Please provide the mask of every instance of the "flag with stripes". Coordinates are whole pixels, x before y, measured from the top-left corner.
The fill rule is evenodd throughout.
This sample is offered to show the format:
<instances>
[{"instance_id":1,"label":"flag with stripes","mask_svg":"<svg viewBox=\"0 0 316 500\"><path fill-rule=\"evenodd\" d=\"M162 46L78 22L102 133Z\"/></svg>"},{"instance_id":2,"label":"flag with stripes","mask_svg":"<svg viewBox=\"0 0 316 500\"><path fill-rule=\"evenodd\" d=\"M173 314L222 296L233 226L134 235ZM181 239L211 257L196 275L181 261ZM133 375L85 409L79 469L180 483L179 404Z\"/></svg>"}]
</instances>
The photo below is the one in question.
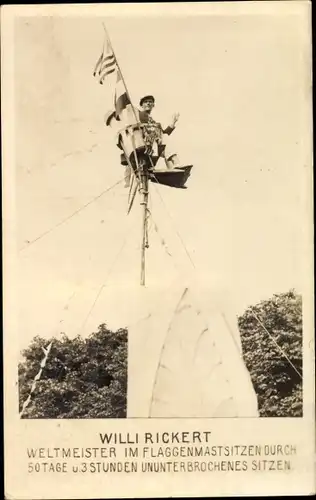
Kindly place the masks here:
<instances>
[{"instance_id":1,"label":"flag with stripes","mask_svg":"<svg viewBox=\"0 0 316 500\"><path fill-rule=\"evenodd\" d=\"M135 112L129 97L127 89L125 84L114 53L111 45L108 39L106 39L100 56L96 64L93 74L101 85L107 77L112 74L116 74L116 80L114 100L114 109L109 112L106 116L106 125L113 125L113 120L123 122L126 126L135 122Z\"/></svg>"},{"instance_id":2,"label":"flag with stripes","mask_svg":"<svg viewBox=\"0 0 316 500\"><path fill-rule=\"evenodd\" d=\"M107 40L103 47L102 52L96 64L93 74L93 76L97 78L100 84L103 84L106 77L118 70L116 59L110 44L108 40Z\"/></svg>"}]
</instances>

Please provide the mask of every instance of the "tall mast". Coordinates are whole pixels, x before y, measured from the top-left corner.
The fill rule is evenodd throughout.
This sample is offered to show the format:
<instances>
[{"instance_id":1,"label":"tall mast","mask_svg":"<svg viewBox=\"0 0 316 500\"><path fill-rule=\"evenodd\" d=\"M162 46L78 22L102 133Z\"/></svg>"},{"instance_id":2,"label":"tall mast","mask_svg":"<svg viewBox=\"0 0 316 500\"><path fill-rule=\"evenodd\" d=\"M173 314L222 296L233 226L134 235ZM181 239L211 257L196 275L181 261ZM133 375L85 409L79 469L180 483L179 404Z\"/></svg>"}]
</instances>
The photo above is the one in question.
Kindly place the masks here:
<instances>
[{"instance_id":1,"label":"tall mast","mask_svg":"<svg viewBox=\"0 0 316 500\"><path fill-rule=\"evenodd\" d=\"M141 272L140 285L145 286L146 281L145 268L146 260L145 262L146 252L146 248L148 248L148 198L149 190L148 192L149 184L148 175L148 171L146 167L145 161L142 159L140 162L140 174L141 194L142 198L141 200L141 204L143 208L142 227L142 235L141 258Z\"/></svg>"},{"instance_id":2,"label":"tall mast","mask_svg":"<svg viewBox=\"0 0 316 500\"><path fill-rule=\"evenodd\" d=\"M145 271L146 265L146 248L148 248L148 197L149 181L148 170L144 158L138 159L137 156L134 138L132 138L133 142L135 160L140 179L140 185L139 189L141 197L141 204L143 208L142 221L141 257L141 271L140 282L141 286L145 286L146 280L146 275ZM117 64L127 96L130 101L136 124L138 123L137 115L134 107L123 75L116 55L113 48L108 32L104 23L102 23L105 33ZM126 159L130 167L130 162L125 153Z\"/></svg>"}]
</instances>

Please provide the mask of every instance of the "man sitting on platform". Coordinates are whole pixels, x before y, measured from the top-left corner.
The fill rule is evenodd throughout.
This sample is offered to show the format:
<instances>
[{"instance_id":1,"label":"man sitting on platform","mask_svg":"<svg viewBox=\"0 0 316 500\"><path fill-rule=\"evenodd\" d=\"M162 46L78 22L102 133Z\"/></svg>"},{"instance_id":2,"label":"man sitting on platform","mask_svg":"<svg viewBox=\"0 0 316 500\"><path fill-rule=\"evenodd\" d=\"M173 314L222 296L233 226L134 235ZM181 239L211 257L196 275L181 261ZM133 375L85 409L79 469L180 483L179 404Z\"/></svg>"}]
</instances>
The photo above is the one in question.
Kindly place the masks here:
<instances>
[{"instance_id":1,"label":"man sitting on platform","mask_svg":"<svg viewBox=\"0 0 316 500\"><path fill-rule=\"evenodd\" d=\"M112 127L118 121L127 125L132 125L135 121L142 125L142 136L146 149L147 153L154 163L160 158L164 158L167 169L172 170L181 166L176 153L172 151L167 143L166 136L169 136L174 130L179 117L179 113L174 114L170 125L165 128L159 123L152 118L151 113L155 105L155 98L151 95L146 95L140 99L140 109L133 107L127 95L123 93L124 98L115 98L116 109L106 114L105 119L106 125ZM127 159L125 151L121 155L121 164L125 166L125 186L128 187L130 185L131 173L130 165ZM118 146L122 150L122 144L119 139Z\"/></svg>"},{"instance_id":2,"label":"man sitting on platform","mask_svg":"<svg viewBox=\"0 0 316 500\"><path fill-rule=\"evenodd\" d=\"M157 122L151 117L151 113L155 105L155 98L151 95L146 95L140 99L140 103L141 108L138 112L140 123L146 124L143 129L145 145L150 149L155 141L159 144L163 144L163 134L170 135L174 130L179 117L179 113L175 113L173 116L172 123L164 129L162 128L161 124ZM178 166L180 166L177 154L170 151L168 147L165 145L161 156L165 158L167 168L172 169Z\"/></svg>"}]
</instances>

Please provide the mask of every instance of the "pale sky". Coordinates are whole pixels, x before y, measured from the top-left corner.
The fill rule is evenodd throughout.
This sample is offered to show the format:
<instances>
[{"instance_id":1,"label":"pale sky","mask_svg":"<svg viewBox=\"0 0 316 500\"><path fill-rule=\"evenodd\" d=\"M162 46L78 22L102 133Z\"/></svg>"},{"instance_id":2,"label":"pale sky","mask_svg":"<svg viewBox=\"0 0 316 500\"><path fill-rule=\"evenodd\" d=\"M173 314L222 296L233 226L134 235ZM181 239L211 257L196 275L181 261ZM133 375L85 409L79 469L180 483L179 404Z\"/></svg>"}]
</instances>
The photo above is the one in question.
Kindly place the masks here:
<instances>
[{"instance_id":1,"label":"pale sky","mask_svg":"<svg viewBox=\"0 0 316 500\"><path fill-rule=\"evenodd\" d=\"M124 176L113 136L103 123L104 114L110 109L113 95L113 79L101 87L91 75L103 43L102 19L106 22L122 71L135 105L142 95L150 93L156 96L155 118L166 125L175 111L180 111L180 119L172 140L182 162L195 165L185 191L158 186L164 205L155 187L151 185L151 207L153 215L173 257L167 256L153 228L150 232L147 273L147 293L156 308L171 283L180 283L189 272L212 289L227 290L235 305L236 313L242 313L246 307L279 292L302 288L302 221L306 214L306 191L304 187L304 167L307 150L301 135L306 128L309 82L306 72L305 36L299 16L260 15L179 17L91 18L80 17L22 18L16 23L15 54L15 101L18 243L20 249ZM19 316L21 347L25 347L34 335L50 336L64 330L70 335L93 332L102 321L114 327L124 326L136 320L143 308L139 280L141 221L138 199L130 216L126 217L128 191L121 184L65 223L19 253ZM194 273L176 232L180 234L196 266ZM102 283L106 284L88 321L84 322ZM108 277L112 263L126 238L126 243Z\"/></svg>"}]
</instances>

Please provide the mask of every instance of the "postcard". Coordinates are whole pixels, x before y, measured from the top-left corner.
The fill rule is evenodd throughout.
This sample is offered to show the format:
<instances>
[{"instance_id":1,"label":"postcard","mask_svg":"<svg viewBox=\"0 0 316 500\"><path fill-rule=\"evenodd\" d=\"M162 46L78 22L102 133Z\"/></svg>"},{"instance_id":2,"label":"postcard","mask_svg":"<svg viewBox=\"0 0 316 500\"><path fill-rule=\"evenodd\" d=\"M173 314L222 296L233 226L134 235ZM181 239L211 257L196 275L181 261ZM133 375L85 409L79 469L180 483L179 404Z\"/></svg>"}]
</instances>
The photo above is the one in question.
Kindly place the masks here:
<instances>
[{"instance_id":1,"label":"postcard","mask_svg":"<svg viewBox=\"0 0 316 500\"><path fill-rule=\"evenodd\" d=\"M188 497L307 494L315 492L315 443L312 142L312 72L311 5L308 1L37 5L4 6L1 10L3 182L5 496L9 500Z\"/></svg>"}]
</instances>

